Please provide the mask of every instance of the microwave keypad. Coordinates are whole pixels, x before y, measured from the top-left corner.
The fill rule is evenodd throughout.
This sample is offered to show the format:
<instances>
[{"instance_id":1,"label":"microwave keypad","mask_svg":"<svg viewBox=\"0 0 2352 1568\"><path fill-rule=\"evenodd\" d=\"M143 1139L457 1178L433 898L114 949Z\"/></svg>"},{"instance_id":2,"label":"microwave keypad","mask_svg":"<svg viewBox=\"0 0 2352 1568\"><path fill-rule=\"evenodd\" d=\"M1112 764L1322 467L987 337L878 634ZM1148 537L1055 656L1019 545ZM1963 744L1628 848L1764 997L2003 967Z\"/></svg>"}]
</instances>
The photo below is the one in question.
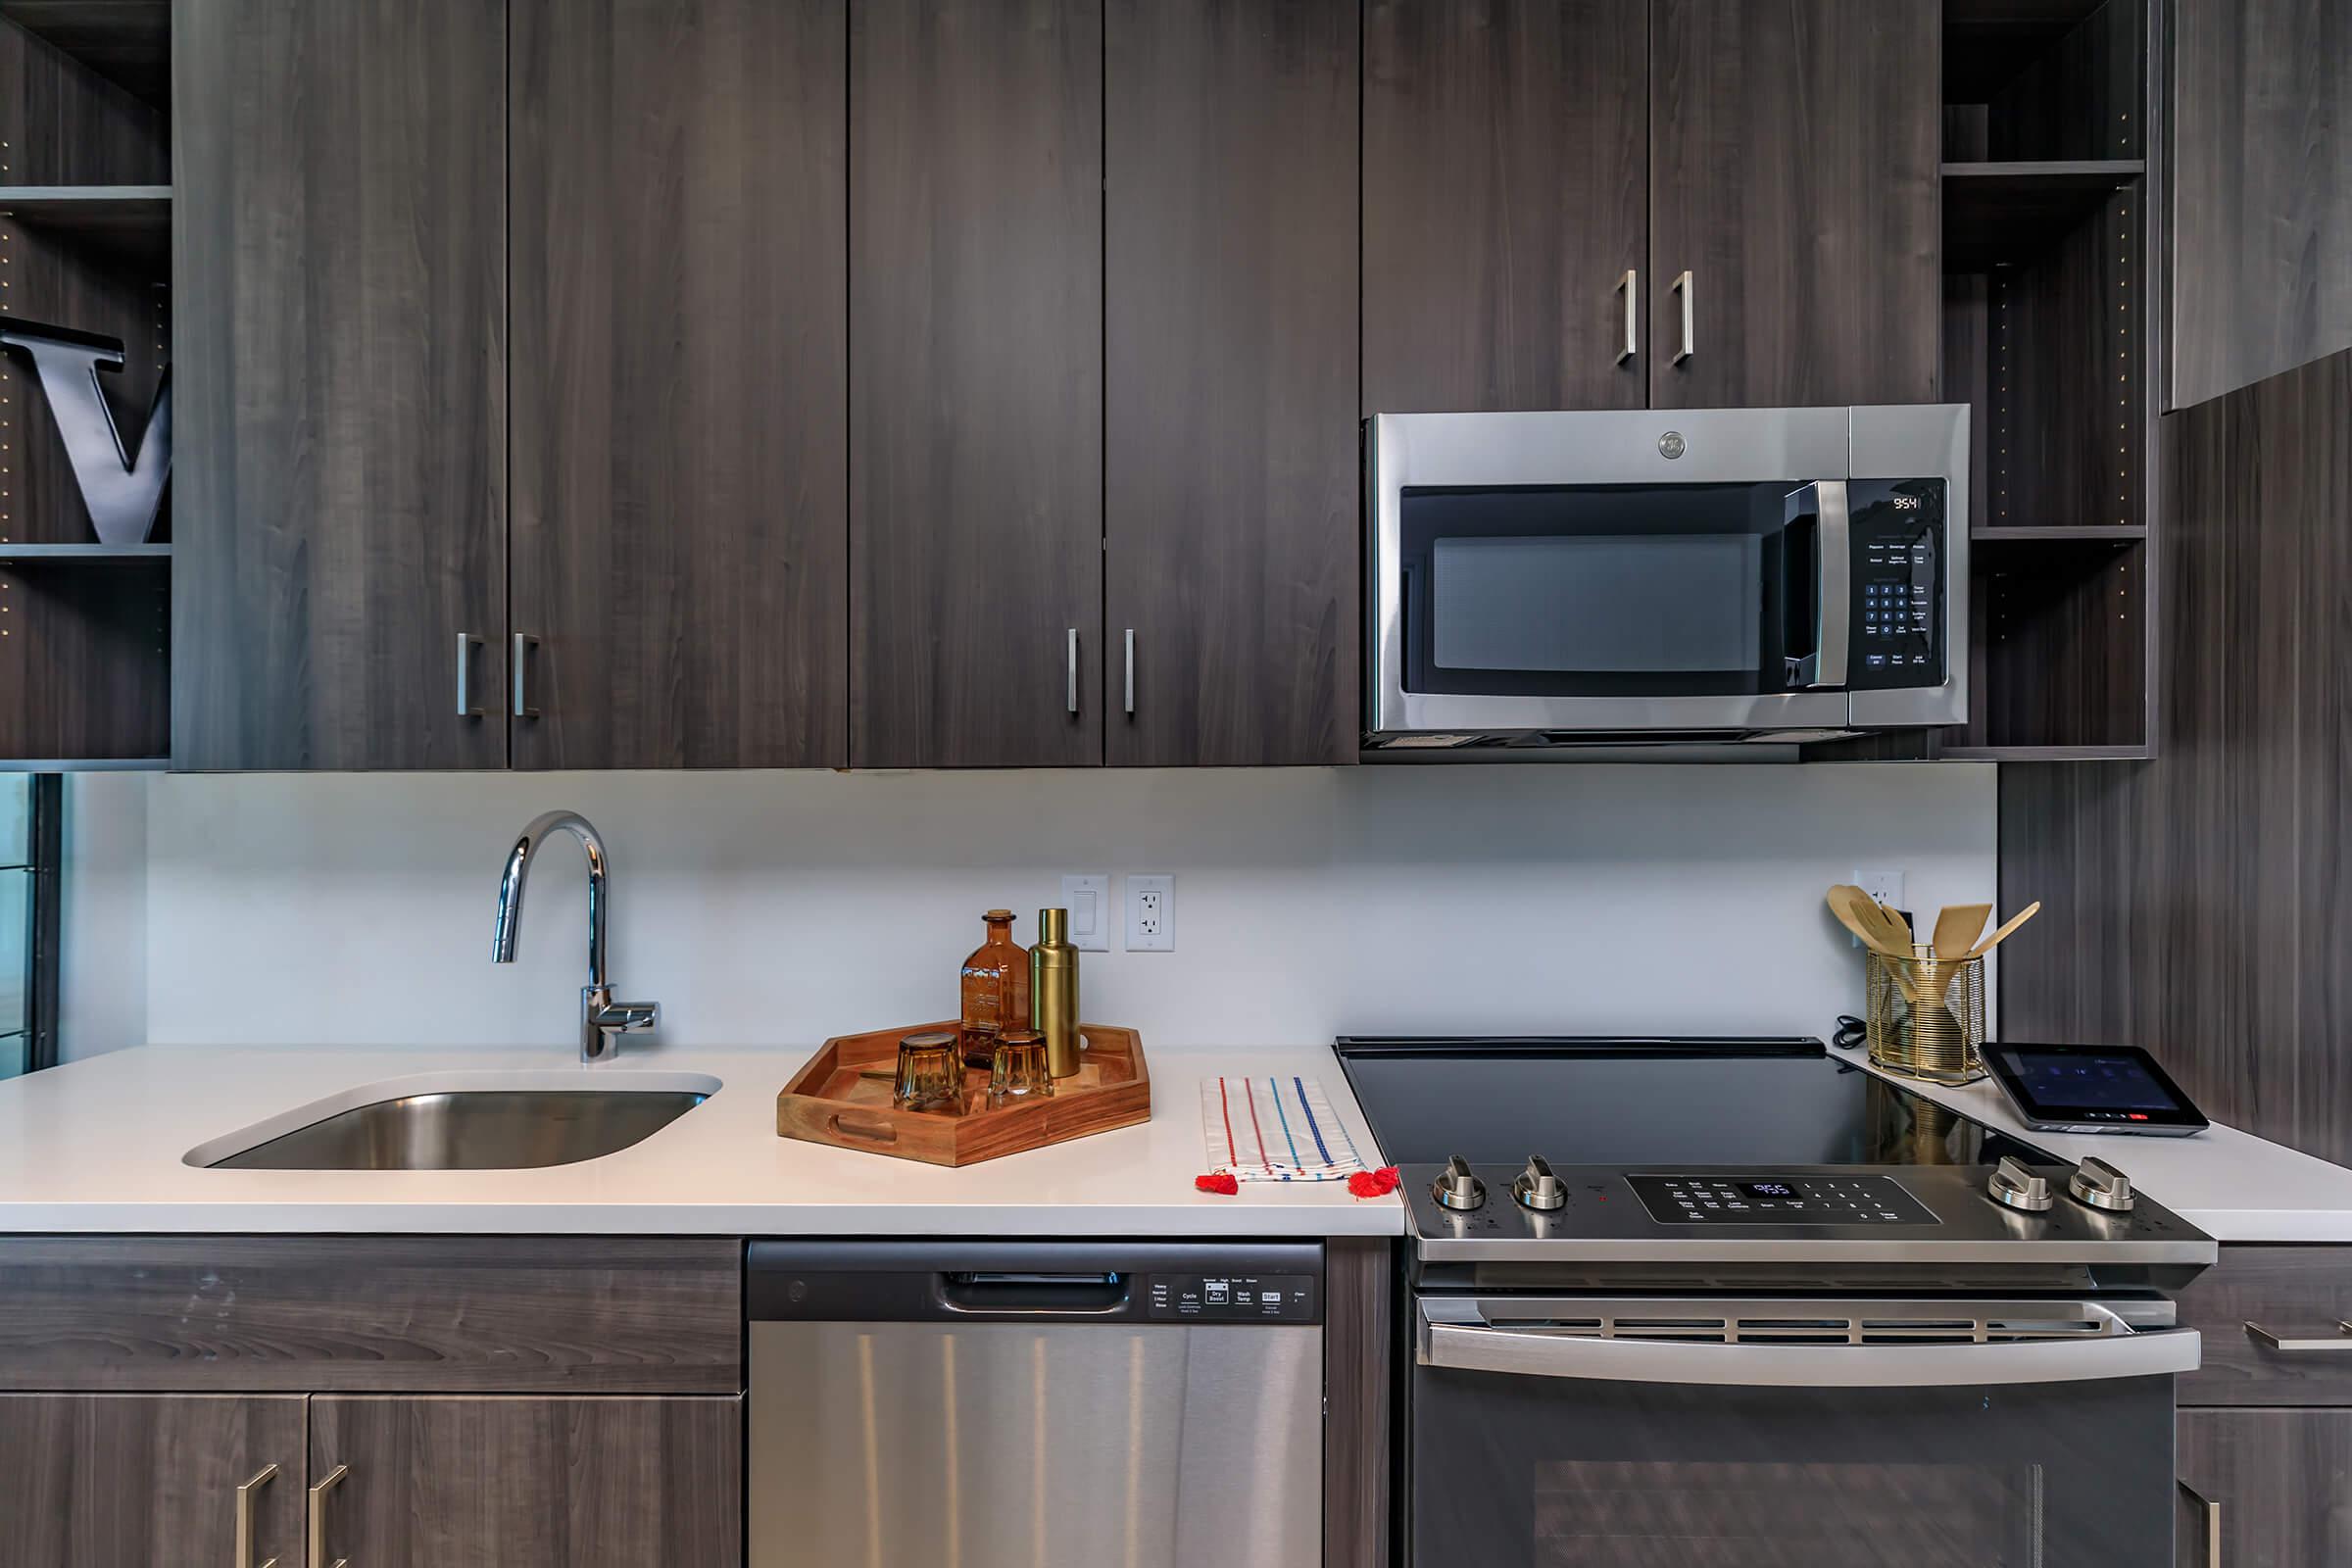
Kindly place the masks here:
<instances>
[{"instance_id":1,"label":"microwave keypad","mask_svg":"<svg viewBox=\"0 0 2352 1568\"><path fill-rule=\"evenodd\" d=\"M1854 561L1848 686L1857 690L1939 685L1945 679L1940 619L1944 598L1942 568L1943 484L1929 480L1859 480L1848 483Z\"/></svg>"}]
</instances>

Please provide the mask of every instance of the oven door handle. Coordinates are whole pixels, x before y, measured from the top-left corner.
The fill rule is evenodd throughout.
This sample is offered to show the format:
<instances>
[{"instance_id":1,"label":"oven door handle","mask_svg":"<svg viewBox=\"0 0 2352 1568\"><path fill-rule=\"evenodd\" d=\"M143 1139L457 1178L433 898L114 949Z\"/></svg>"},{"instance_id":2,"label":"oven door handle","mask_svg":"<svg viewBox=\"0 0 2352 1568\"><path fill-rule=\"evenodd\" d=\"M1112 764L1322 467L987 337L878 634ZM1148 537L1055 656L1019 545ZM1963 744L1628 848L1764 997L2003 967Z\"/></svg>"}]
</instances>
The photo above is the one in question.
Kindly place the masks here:
<instances>
[{"instance_id":1,"label":"oven door handle","mask_svg":"<svg viewBox=\"0 0 2352 1568\"><path fill-rule=\"evenodd\" d=\"M1799 688L1843 688L1847 683L1850 659L1852 553L1847 482L1825 479L1805 485L1786 497L1785 515L1788 524L1806 514L1816 518L1815 647L1810 654L1790 661L1790 685Z\"/></svg>"},{"instance_id":2,"label":"oven door handle","mask_svg":"<svg viewBox=\"0 0 2352 1568\"><path fill-rule=\"evenodd\" d=\"M2149 1331L2088 1339L1970 1344L1799 1345L1633 1339L1436 1323L1420 1318L1417 1360L1427 1367L1506 1375L1671 1385L1780 1388L1921 1388L2082 1382L2189 1373L2200 1365L2200 1335L2192 1328Z\"/></svg>"}]
</instances>

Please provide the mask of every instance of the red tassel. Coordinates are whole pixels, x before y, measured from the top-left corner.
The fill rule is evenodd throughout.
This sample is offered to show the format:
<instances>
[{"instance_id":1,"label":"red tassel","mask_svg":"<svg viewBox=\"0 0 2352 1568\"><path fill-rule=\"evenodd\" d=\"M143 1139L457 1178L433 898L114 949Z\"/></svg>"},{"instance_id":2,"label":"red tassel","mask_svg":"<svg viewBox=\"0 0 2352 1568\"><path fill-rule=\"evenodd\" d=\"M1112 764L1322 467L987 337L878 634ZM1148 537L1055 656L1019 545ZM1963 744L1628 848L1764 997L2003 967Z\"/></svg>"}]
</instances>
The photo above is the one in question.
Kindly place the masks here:
<instances>
[{"instance_id":1,"label":"red tassel","mask_svg":"<svg viewBox=\"0 0 2352 1568\"><path fill-rule=\"evenodd\" d=\"M1229 1173L1213 1173L1197 1176L1195 1183L1197 1190L1226 1196L1236 1196L1240 1190L1237 1178Z\"/></svg>"},{"instance_id":2,"label":"red tassel","mask_svg":"<svg viewBox=\"0 0 2352 1568\"><path fill-rule=\"evenodd\" d=\"M1390 1166L1354 1174L1348 1179L1348 1188L1353 1196L1360 1199L1381 1197L1395 1192L1400 1183L1397 1167Z\"/></svg>"}]
</instances>

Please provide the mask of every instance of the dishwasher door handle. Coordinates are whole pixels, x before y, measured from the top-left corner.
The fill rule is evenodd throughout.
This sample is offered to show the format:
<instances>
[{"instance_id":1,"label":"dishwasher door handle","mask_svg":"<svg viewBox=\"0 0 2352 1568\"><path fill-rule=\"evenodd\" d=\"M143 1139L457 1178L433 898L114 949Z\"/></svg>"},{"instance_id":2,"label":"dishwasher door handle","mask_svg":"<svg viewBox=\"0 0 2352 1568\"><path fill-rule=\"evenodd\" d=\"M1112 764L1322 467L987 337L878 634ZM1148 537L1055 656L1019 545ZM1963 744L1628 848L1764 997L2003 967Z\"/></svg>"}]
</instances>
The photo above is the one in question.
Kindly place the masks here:
<instances>
[{"instance_id":1,"label":"dishwasher door handle","mask_svg":"<svg viewBox=\"0 0 2352 1568\"><path fill-rule=\"evenodd\" d=\"M949 1312L1044 1318L1089 1317L1120 1314L1127 1308L1132 1297L1132 1276L1118 1272L952 1271L935 1276L934 1289L938 1303Z\"/></svg>"}]
</instances>

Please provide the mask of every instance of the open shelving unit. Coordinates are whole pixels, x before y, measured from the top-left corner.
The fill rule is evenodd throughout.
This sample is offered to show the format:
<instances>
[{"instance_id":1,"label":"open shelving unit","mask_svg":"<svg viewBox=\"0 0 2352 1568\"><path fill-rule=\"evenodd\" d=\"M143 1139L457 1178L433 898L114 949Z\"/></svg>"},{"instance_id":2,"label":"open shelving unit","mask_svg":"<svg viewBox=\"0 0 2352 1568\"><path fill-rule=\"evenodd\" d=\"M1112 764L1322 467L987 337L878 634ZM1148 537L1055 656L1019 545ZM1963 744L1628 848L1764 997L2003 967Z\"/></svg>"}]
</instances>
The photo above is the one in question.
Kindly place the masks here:
<instances>
[{"instance_id":1,"label":"open shelving unit","mask_svg":"<svg viewBox=\"0 0 2352 1568\"><path fill-rule=\"evenodd\" d=\"M172 209L169 109L170 7L168 0L0 0L0 314L116 337L124 343L123 370L101 378L127 443L140 440L160 375L170 356ZM31 367L13 353L0 358L0 769L164 767L169 754L170 496L151 542L122 547L99 544Z\"/></svg>"},{"instance_id":2,"label":"open shelving unit","mask_svg":"<svg viewBox=\"0 0 2352 1568\"><path fill-rule=\"evenodd\" d=\"M1936 757L2000 760L2120 760L2151 756L2155 735L2150 629L2155 583L2153 429L2154 298L2148 117L2149 0L1945 0L1943 162L1944 397L1972 405L1971 720L1934 743Z\"/></svg>"}]
</instances>

